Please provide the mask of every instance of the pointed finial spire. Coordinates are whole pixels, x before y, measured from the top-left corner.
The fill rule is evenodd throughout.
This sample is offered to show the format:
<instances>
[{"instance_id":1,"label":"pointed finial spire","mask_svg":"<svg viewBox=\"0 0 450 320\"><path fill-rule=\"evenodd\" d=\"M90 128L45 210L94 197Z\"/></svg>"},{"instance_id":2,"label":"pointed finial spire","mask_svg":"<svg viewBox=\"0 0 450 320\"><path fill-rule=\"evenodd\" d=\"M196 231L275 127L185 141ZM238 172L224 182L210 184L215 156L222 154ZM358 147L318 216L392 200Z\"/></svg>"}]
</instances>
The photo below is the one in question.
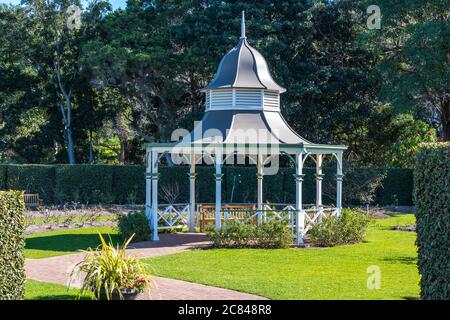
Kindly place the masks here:
<instances>
[{"instance_id":1,"label":"pointed finial spire","mask_svg":"<svg viewBox=\"0 0 450 320\"><path fill-rule=\"evenodd\" d=\"M242 15L241 30L241 39L246 38L245 29L245 11L242 11Z\"/></svg>"}]
</instances>

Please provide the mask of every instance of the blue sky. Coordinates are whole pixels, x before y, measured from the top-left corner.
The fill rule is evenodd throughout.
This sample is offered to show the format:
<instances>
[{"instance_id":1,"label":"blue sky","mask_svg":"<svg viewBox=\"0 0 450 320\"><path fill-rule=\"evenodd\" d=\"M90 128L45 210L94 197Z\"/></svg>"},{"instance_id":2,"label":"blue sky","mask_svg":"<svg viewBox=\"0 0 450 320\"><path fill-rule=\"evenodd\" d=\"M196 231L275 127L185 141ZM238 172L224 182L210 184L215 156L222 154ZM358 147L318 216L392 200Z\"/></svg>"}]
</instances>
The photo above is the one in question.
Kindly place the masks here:
<instances>
[{"instance_id":1,"label":"blue sky","mask_svg":"<svg viewBox=\"0 0 450 320\"><path fill-rule=\"evenodd\" d=\"M126 0L109 0L109 1L112 5L114 10L115 9L120 8L124 8L126 5ZM0 0L0 3L15 4L19 4L20 2L20 0Z\"/></svg>"}]
</instances>

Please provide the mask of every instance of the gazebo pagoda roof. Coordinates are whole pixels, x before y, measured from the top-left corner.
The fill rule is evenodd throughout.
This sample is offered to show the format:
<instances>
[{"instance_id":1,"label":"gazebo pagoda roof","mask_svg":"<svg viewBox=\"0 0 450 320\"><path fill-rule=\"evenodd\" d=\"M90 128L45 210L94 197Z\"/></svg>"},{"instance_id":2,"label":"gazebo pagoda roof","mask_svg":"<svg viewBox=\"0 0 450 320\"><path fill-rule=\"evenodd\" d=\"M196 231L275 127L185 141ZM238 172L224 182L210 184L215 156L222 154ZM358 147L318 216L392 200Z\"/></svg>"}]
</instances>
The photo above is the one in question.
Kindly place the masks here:
<instances>
[{"instance_id":1,"label":"gazebo pagoda roof","mask_svg":"<svg viewBox=\"0 0 450 320\"><path fill-rule=\"evenodd\" d=\"M271 76L267 63L263 56L254 48L250 46L245 36L242 36L237 46L230 50L222 59L220 63L214 79L203 91L213 89L236 88L248 88L272 90L282 93L287 90L276 83Z\"/></svg>"},{"instance_id":2,"label":"gazebo pagoda roof","mask_svg":"<svg viewBox=\"0 0 450 320\"><path fill-rule=\"evenodd\" d=\"M310 144L310 142L303 138L291 129L280 113L268 111L224 110L226 111L216 111L206 112L202 120L194 129L191 133L190 139L191 143L221 142L225 144L236 143L259 144Z\"/></svg>"},{"instance_id":3,"label":"gazebo pagoda roof","mask_svg":"<svg viewBox=\"0 0 450 320\"><path fill-rule=\"evenodd\" d=\"M244 13L242 13L242 25L241 38L238 44L223 57L213 80L203 91L206 93L206 111L201 121L196 124L193 130L180 141L172 143L147 143L146 146L167 152L174 147L185 148L194 147L196 152L205 146L238 146L236 150L244 146L252 148L257 148L262 145L275 145L283 152L292 152L299 149L310 150L306 152L321 152L328 153L338 150L345 150L346 146L314 144L302 137L291 128L283 117L280 110L280 93L287 91L275 82L271 75L266 61L260 53L248 44L245 34L245 26Z\"/></svg>"}]
</instances>

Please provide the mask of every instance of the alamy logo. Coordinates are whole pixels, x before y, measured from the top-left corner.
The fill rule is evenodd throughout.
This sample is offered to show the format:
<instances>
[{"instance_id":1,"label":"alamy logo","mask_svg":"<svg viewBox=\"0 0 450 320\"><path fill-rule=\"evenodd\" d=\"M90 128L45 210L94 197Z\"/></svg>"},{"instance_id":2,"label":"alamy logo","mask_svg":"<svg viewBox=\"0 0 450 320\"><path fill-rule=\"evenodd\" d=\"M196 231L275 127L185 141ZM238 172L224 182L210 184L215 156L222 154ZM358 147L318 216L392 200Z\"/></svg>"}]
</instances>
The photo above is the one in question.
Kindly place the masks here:
<instances>
[{"instance_id":1,"label":"alamy logo","mask_svg":"<svg viewBox=\"0 0 450 320\"><path fill-rule=\"evenodd\" d=\"M367 272L369 276L367 280L367 287L369 290L380 289L381 289L381 271L380 267L375 265L372 265L367 268Z\"/></svg>"},{"instance_id":2,"label":"alamy logo","mask_svg":"<svg viewBox=\"0 0 450 320\"><path fill-rule=\"evenodd\" d=\"M222 131L214 128L210 128L204 131L202 128L202 122L195 122L193 136L188 130L181 128L177 129L172 132L171 141L177 142L176 146L172 148L171 158L172 162L177 165L189 163L189 156L192 152L191 145L200 141L202 145L202 157L198 160L208 165L214 164L213 154L220 154L225 155L225 163L229 165L238 164L246 164L246 160L255 165L257 161L254 157L256 153L262 154L262 160L264 164L263 171L263 175L276 175L279 169L279 157L280 153L279 146L275 138L279 133L276 128L270 132L263 129L235 129L229 137L230 130L224 135ZM233 152L237 146L240 152ZM228 136L226 142L224 141L226 136Z\"/></svg>"},{"instance_id":3,"label":"alamy logo","mask_svg":"<svg viewBox=\"0 0 450 320\"><path fill-rule=\"evenodd\" d=\"M76 29L77 30L81 28L81 10L78 6L74 5L71 5L67 8L66 13L67 18L66 22L68 30L72 30Z\"/></svg>"},{"instance_id":4,"label":"alamy logo","mask_svg":"<svg viewBox=\"0 0 450 320\"><path fill-rule=\"evenodd\" d=\"M377 5L370 5L367 9L366 13L371 15L367 18L367 25L368 29L372 30L375 29L381 29L381 11L379 6Z\"/></svg>"}]
</instances>

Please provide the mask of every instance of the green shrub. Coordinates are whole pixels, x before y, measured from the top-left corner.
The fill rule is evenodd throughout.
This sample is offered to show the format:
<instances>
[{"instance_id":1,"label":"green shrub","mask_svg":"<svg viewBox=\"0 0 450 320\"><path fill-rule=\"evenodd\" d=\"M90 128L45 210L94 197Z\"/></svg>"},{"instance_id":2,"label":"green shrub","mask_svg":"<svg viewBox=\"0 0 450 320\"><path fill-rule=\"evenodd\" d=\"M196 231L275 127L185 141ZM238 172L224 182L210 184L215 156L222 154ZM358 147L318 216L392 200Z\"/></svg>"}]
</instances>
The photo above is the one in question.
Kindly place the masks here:
<instances>
[{"instance_id":1,"label":"green shrub","mask_svg":"<svg viewBox=\"0 0 450 320\"><path fill-rule=\"evenodd\" d=\"M150 225L144 211L134 211L124 215L119 216L118 223L119 235L122 241L129 239L134 233L133 242L146 241L150 239Z\"/></svg>"},{"instance_id":2,"label":"green shrub","mask_svg":"<svg viewBox=\"0 0 450 320\"><path fill-rule=\"evenodd\" d=\"M37 193L42 200L46 203L53 203L53 186L55 178L55 167L50 165L9 165L7 171L7 189L18 190L22 190L26 193Z\"/></svg>"},{"instance_id":3,"label":"green shrub","mask_svg":"<svg viewBox=\"0 0 450 320\"><path fill-rule=\"evenodd\" d=\"M335 216L325 217L322 219L321 223L317 223L313 225L310 231L311 242L316 246L325 247L330 247L338 245L351 244L361 242L365 236L368 226L371 221L371 218L361 210L357 210L343 209L340 217Z\"/></svg>"},{"instance_id":4,"label":"green shrub","mask_svg":"<svg viewBox=\"0 0 450 320\"><path fill-rule=\"evenodd\" d=\"M450 226L450 143L434 143L421 145L420 150L416 156L414 175L414 195L416 207L418 260L418 267L421 278L420 282L422 299L450 299L449 285L450 273L450 238L449 234Z\"/></svg>"},{"instance_id":5,"label":"green shrub","mask_svg":"<svg viewBox=\"0 0 450 320\"><path fill-rule=\"evenodd\" d=\"M114 166L113 181L112 192L113 190L114 203L119 204L145 204L145 166Z\"/></svg>"},{"instance_id":6,"label":"green shrub","mask_svg":"<svg viewBox=\"0 0 450 320\"><path fill-rule=\"evenodd\" d=\"M290 229L286 223L280 222L270 222L268 223L263 223L259 226L256 226L256 236L258 247L263 248L287 248L291 242L291 234Z\"/></svg>"},{"instance_id":7,"label":"green shrub","mask_svg":"<svg viewBox=\"0 0 450 320\"><path fill-rule=\"evenodd\" d=\"M78 201L93 204L107 204L113 202L112 183L113 171L114 167L107 165L59 165L56 169L56 176L55 199L58 202Z\"/></svg>"},{"instance_id":8,"label":"green shrub","mask_svg":"<svg viewBox=\"0 0 450 320\"><path fill-rule=\"evenodd\" d=\"M266 222L259 225L248 223L244 223L230 220L220 229L210 229L208 232L208 238L212 241L214 246L218 248L287 248L291 242L291 236L289 228L285 223L279 222Z\"/></svg>"},{"instance_id":9,"label":"green shrub","mask_svg":"<svg viewBox=\"0 0 450 320\"><path fill-rule=\"evenodd\" d=\"M24 247L25 243L23 234L25 227L23 191L0 191L0 300L12 300L23 299L24 295L25 274L24 269Z\"/></svg>"}]
</instances>

